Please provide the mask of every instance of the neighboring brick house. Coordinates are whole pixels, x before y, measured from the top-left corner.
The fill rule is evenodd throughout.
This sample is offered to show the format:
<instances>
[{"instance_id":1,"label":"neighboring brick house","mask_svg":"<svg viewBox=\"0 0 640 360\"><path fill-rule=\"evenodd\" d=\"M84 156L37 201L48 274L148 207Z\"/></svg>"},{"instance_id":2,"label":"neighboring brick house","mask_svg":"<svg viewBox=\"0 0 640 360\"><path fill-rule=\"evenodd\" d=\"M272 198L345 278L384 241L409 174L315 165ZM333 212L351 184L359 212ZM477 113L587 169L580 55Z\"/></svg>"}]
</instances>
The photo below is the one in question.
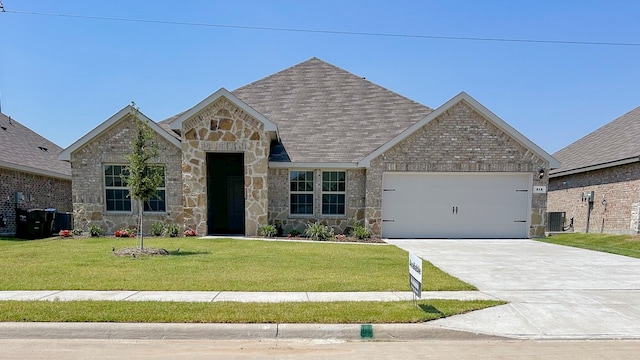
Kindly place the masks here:
<instances>
[{"instance_id":1,"label":"neighboring brick house","mask_svg":"<svg viewBox=\"0 0 640 360\"><path fill-rule=\"evenodd\" d=\"M621 234L638 234L640 230L640 106L562 149L553 155L563 163L561 167L550 172L548 212L566 212L566 227L573 217L574 231L585 232ZM593 191L593 198L589 198Z\"/></svg>"},{"instance_id":2,"label":"neighboring brick house","mask_svg":"<svg viewBox=\"0 0 640 360\"><path fill-rule=\"evenodd\" d=\"M532 191L547 186L549 169L559 166L556 160L468 95L461 93L434 110L313 57L304 62L230 92L223 87L187 111L153 125L161 146L161 162L165 167L166 184L160 189L165 195L156 208L149 211L150 221L163 220L196 230L200 234L236 234L257 235L261 225L274 224L286 233L318 221L333 227L339 233L345 231L352 220L362 222L377 235L387 237L527 237L544 235L545 191ZM113 179L121 172L132 128L129 108L125 108L60 153L61 159L70 161L72 166L74 211L77 225L100 224L109 232L135 223L135 207L126 197L126 187Z\"/></svg>"},{"instance_id":3,"label":"neighboring brick house","mask_svg":"<svg viewBox=\"0 0 640 360\"><path fill-rule=\"evenodd\" d=\"M71 171L69 163L59 160L58 155L63 149L29 129L10 117L0 113L0 160L0 217L7 226L0 227L0 235L15 235L16 229L16 207L23 209L37 209L54 208L61 212L72 212L71 193ZM21 193L22 197L16 197L16 193Z\"/></svg>"}]
</instances>

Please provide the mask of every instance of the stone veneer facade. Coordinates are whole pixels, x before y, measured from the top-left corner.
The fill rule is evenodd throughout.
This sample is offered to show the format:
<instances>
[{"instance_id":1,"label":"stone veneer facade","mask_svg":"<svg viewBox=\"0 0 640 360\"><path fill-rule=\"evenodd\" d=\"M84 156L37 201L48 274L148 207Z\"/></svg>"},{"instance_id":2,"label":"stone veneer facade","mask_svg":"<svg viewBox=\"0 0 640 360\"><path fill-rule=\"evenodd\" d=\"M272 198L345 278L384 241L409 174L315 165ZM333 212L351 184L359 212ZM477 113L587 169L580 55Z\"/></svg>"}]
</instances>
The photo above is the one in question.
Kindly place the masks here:
<instances>
[{"instance_id":1,"label":"stone veneer facade","mask_svg":"<svg viewBox=\"0 0 640 360\"><path fill-rule=\"evenodd\" d=\"M130 142L137 130L132 115L127 115L120 120L115 122L112 126L71 154L71 158L73 189L72 194L75 228L85 230L92 224L98 225L104 229L107 234L112 234L117 230L136 225L138 220L136 202L132 201L132 212L107 212L105 203L104 170L104 165L126 165L125 156L131 151ZM182 226L183 222L182 213L182 192L181 149L158 134L154 134L159 148L159 156L154 162L165 166L166 212L145 212L144 217L144 233L148 232L152 223L158 221Z\"/></svg>"},{"instance_id":2,"label":"stone veneer facade","mask_svg":"<svg viewBox=\"0 0 640 360\"><path fill-rule=\"evenodd\" d=\"M533 186L547 185L548 181L547 171L542 179L538 179L539 168L549 169L549 163L521 145L509 135L498 128L465 103L461 102L452 107L401 142L371 161L371 165L366 174L366 217L368 226L374 234L381 235L382 197L382 180L384 172L526 172L533 174ZM547 194L533 194L529 233L531 237L544 236Z\"/></svg>"},{"instance_id":3,"label":"stone veneer facade","mask_svg":"<svg viewBox=\"0 0 640 360\"><path fill-rule=\"evenodd\" d=\"M207 234L207 168L206 153L213 152L244 153L245 200L245 234L249 236L258 235L258 228L268 223L268 151L270 147L270 138L262 123L225 98L221 97L182 123L182 184L184 220L185 226L194 229L200 234Z\"/></svg>"},{"instance_id":4,"label":"stone veneer facade","mask_svg":"<svg viewBox=\"0 0 640 360\"><path fill-rule=\"evenodd\" d=\"M16 231L16 217L14 195L17 192L22 192L25 199L16 205L22 209L37 209L54 208L60 212L68 212L72 211L71 191L71 181L63 179L50 177L6 168L0 168L0 215L4 216L7 223L7 227L0 227L0 235L14 235Z\"/></svg>"},{"instance_id":5,"label":"stone veneer facade","mask_svg":"<svg viewBox=\"0 0 640 360\"><path fill-rule=\"evenodd\" d=\"M570 219L574 218L574 231L581 232L587 232L587 214L589 206L588 201L583 200L583 194L590 191L594 191L595 198L589 216L589 233L629 234L640 234L640 161L639 162L563 176L551 177L549 185L548 212L566 212L566 218L565 227L569 225Z\"/></svg>"}]
</instances>

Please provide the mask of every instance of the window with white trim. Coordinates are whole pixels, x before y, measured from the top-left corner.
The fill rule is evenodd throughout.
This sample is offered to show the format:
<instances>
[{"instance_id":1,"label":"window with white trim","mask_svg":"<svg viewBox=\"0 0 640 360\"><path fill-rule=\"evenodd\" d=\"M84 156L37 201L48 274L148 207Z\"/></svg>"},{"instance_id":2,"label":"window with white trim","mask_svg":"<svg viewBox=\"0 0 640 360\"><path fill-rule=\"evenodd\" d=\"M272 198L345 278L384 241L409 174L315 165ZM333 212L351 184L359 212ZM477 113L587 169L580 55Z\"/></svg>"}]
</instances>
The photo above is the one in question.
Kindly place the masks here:
<instances>
[{"instance_id":1,"label":"window with white trim","mask_svg":"<svg viewBox=\"0 0 640 360\"><path fill-rule=\"evenodd\" d=\"M290 215L313 215L314 180L314 171L298 171L292 170L290 173Z\"/></svg>"},{"instance_id":2,"label":"window with white trim","mask_svg":"<svg viewBox=\"0 0 640 360\"><path fill-rule=\"evenodd\" d=\"M131 199L129 193L129 189L126 184L126 179L129 173L125 165L105 165L104 168L105 193L106 211L115 212L131 212ZM144 203L144 212L166 212L166 204L165 197L166 193L165 182L165 173L164 166L158 165L161 168L162 182L156 191L156 195Z\"/></svg>"},{"instance_id":3,"label":"window with white trim","mask_svg":"<svg viewBox=\"0 0 640 360\"><path fill-rule=\"evenodd\" d=\"M322 171L322 215L344 215L346 214L345 210L346 174L344 171Z\"/></svg>"}]
</instances>

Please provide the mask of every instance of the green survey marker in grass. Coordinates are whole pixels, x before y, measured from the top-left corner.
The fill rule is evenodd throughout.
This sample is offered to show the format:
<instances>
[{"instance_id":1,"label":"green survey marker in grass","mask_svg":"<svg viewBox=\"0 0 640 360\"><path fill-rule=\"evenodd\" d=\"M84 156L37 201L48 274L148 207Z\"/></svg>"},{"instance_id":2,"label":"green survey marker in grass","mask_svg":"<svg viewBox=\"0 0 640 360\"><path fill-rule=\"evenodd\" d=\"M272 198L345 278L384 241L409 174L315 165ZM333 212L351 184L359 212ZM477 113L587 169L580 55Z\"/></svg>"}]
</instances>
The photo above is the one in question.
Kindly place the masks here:
<instances>
[{"instance_id":1,"label":"green survey marker in grass","mask_svg":"<svg viewBox=\"0 0 640 360\"><path fill-rule=\"evenodd\" d=\"M111 250L137 246L137 239L107 238L50 239L29 241L20 241L12 239L0 239L0 290L129 290L254 291L410 291L408 283L408 256L406 252L390 245L346 244L332 244L317 242L262 241L254 240L178 238L146 238L146 247L165 248L171 255L158 256L118 257ZM438 290L474 290L475 288L439 270L428 262L423 263L423 291Z\"/></svg>"}]
</instances>

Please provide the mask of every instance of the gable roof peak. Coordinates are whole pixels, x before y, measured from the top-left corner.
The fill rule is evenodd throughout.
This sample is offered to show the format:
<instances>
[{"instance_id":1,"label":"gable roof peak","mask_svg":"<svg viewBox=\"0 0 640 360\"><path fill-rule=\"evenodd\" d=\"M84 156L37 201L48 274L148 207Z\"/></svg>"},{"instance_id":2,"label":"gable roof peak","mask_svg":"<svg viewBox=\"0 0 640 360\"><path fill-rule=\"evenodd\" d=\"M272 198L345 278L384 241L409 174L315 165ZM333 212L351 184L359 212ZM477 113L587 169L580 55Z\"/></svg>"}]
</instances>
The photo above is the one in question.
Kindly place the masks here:
<instances>
[{"instance_id":1,"label":"gable roof peak","mask_svg":"<svg viewBox=\"0 0 640 360\"><path fill-rule=\"evenodd\" d=\"M530 150L541 158L547 161L551 169L558 168L561 164L553 157L537 145L531 141L467 93L463 91L452 98L398 135L360 160L358 166L369 167L371 161L403 140L459 103L463 102L510 136L523 146Z\"/></svg>"},{"instance_id":2,"label":"gable roof peak","mask_svg":"<svg viewBox=\"0 0 640 360\"><path fill-rule=\"evenodd\" d=\"M97 137L114 124L118 122L132 112L136 110L139 119L146 122L150 127L162 137L177 147L180 148L180 141L174 137L157 123L152 120L129 104L126 106L79 139L61 152L60 153L58 158L61 160L70 161L71 155L72 153L84 145Z\"/></svg>"},{"instance_id":3,"label":"gable roof peak","mask_svg":"<svg viewBox=\"0 0 640 360\"><path fill-rule=\"evenodd\" d=\"M227 99L244 111L263 123L265 131L277 133L277 126L269 119L238 98L232 93L223 87L218 90L188 110L182 113L174 119L170 121L169 125L172 130L181 130L183 122L190 118L214 102L223 97Z\"/></svg>"}]
</instances>

